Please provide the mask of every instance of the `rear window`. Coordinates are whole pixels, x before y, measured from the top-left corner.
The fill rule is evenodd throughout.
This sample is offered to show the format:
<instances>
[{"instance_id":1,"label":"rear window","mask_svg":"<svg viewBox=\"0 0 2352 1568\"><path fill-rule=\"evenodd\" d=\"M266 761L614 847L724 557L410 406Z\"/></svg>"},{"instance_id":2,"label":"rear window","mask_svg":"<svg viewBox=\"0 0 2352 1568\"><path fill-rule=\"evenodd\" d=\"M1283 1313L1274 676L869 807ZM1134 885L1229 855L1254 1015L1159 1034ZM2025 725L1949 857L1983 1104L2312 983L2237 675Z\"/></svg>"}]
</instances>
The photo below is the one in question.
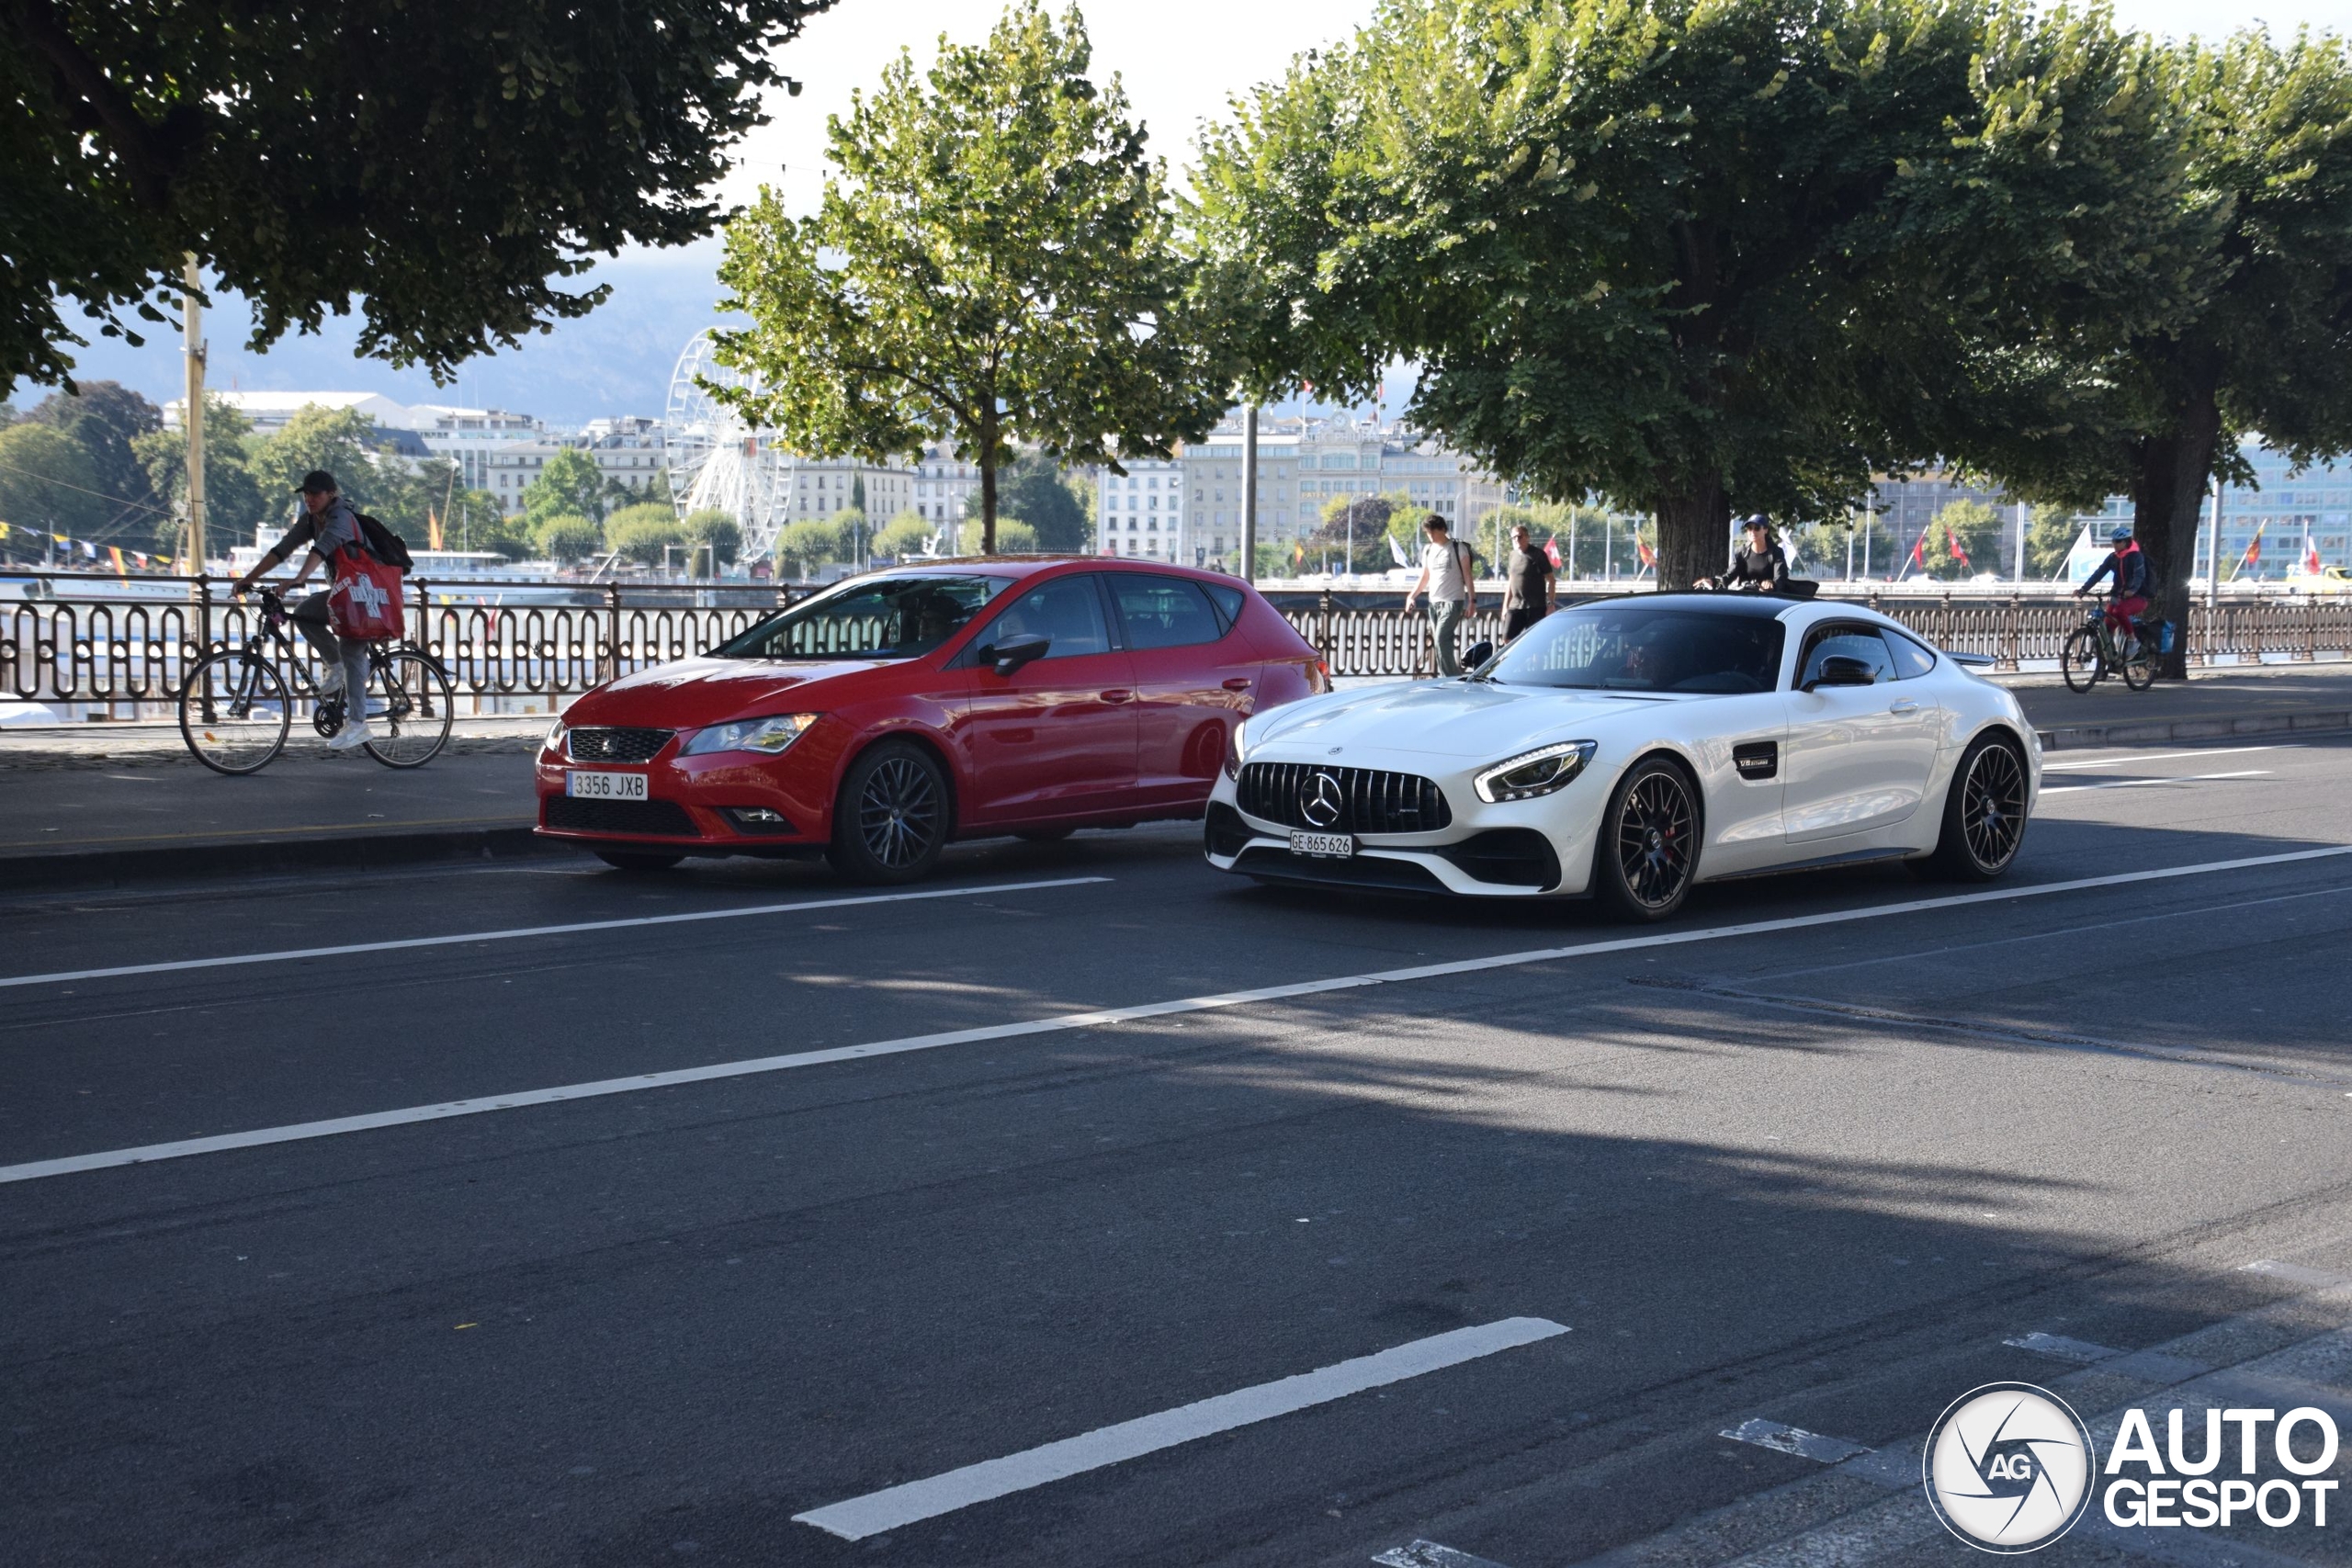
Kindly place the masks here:
<instances>
[{"instance_id":1,"label":"rear window","mask_svg":"<svg viewBox=\"0 0 2352 1568\"><path fill-rule=\"evenodd\" d=\"M1129 649L1140 650L1209 643L1220 640L1226 631L1204 593L1191 581L1121 572L1108 575Z\"/></svg>"},{"instance_id":2,"label":"rear window","mask_svg":"<svg viewBox=\"0 0 2352 1568\"><path fill-rule=\"evenodd\" d=\"M748 659L912 658L933 650L959 632L1007 583L1001 577L922 574L855 580L840 585L751 628L714 650L718 656Z\"/></svg>"},{"instance_id":3,"label":"rear window","mask_svg":"<svg viewBox=\"0 0 2352 1568\"><path fill-rule=\"evenodd\" d=\"M1246 592L1239 586L1226 584L1208 584L1204 590L1216 606L1224 623L1228 628L1237 624L1247 600Z\"/></svg>"},{"instance_id":4,"label":"rear window","mask_svg":"<svg viewBox=\"0 0 2352 1568\"><path fill-rule=\"evenodd\" d=\"M1935 667L1936 658L1931 651L1905 635L1882 628L1882 633L1892 653L1896 680L1907 680L1926 674Z\"/></svg>"}]
</instances>

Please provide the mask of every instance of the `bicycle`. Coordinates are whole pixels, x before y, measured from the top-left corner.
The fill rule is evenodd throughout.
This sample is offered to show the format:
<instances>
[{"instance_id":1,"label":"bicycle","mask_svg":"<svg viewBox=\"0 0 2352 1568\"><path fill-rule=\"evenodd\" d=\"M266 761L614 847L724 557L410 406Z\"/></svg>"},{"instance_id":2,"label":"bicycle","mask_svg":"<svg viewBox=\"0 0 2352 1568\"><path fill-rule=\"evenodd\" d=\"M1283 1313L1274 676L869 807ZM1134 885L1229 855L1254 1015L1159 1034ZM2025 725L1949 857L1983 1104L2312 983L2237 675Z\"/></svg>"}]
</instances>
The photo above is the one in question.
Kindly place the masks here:
<instances>
[{"instance_id":1,"label":"bicycle","mask_svg":"<svg viewBox=\"0 0 2352 1568\"><path fill-rule=\"evenodd\" d=\"M322 694L287 629L291 617L276 588L260 587L260 633L236 649L209 653L191 669L177 696L178 719L184 740L198 761L219 773L251 774L275 759L285 747L298 702L311 703L312 727L324 739L339 732L346 717L345 698ZM368 644L368 690L383 692L382 732L361 747L381 764L401 770L422 766L443 750L452 727L454 707L450 679L435 659L404 642L391 646Z\"/></svg>"},{"instance_id":2,"label":"bicycle","mask_svg":"<svg viewBox=\"0 0 2352 1568\"><path fill-rule=\"evenodd\" d=\"M2153 638L2143 634L2134 638L2128 655L2107 619L2108 599L2094 599L2083 625L2068 635L2062 649L2061 671L2069 691L2086 693L2111 671L2120 673L2130 690L2146 691L2155 678L2156 652Z\"/></svg>"}]
</instances>

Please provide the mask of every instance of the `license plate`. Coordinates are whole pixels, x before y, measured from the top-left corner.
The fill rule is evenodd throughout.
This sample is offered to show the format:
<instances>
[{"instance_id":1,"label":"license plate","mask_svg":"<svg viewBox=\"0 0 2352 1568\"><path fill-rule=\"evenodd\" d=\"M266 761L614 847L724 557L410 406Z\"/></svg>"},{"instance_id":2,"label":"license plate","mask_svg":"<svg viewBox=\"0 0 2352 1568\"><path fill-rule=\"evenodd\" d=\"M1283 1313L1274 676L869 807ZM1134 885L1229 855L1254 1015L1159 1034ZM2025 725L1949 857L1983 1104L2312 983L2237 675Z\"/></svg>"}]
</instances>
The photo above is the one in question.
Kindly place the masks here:
<instances>
[{"instance_id":1,"label":"license plate","mask_svg":"<svg viewBox=\"0 0 2352 1568\"><path fill-rule=\"evenodd\" d=\"M573 770L567 773L567 795L579 798L628 800L649 799L647 775L641 773Z\"/></svg>"},{"instance_id":2,"label":"license plate","mask_svg":"<svg viewBox=\"0 0 2352 1568\"><path fill-rule=\"evenodd\" d=\"M1356 840L1352 835L1295 830L1290 833L1290 849L1293 853L1323 858L1351 858L1356 852Z\"/></svg>"}]
</instances>

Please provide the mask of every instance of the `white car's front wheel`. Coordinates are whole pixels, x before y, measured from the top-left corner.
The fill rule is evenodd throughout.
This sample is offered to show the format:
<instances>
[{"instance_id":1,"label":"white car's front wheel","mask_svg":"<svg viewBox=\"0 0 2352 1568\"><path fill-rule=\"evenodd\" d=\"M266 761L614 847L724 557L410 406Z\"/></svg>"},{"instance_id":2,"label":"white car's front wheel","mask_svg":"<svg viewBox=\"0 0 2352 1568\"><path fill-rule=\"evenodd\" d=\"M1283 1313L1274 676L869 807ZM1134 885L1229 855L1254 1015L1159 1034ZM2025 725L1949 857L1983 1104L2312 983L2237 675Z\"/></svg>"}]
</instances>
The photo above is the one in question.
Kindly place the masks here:
<instances>
[{"instance_id":1,"label":"white car's front wheel","mask_svg":"<svg viewBox=\"0 0 2352 1568\"><path fill-rule=\"evenodd\" d=\"M1995 736L1983 736L1967 749L1956 768L1947 796L1941 829L1932 865L1944 875L1965 881L1989 881L2004 874L2018 854L2027 823L2028 774L2024 759L2012 741Z\"/></svg>"},{"instance_id":2,"label":"white car's front wheel","mask_svg":"<svg viewBox=\"0 0 2352 1568\"><path fill-rule=\"evenodd\" d=\"M1646 922L1665 919L1678 911L1691 884L1699 841L1700 809L1695 789L1688 776L1671 761L1653 757L1634 765L1619 782L1603 819L1596 848L1592 886L1596 897L1617 915Z\"/></svg>"}]
</instances>

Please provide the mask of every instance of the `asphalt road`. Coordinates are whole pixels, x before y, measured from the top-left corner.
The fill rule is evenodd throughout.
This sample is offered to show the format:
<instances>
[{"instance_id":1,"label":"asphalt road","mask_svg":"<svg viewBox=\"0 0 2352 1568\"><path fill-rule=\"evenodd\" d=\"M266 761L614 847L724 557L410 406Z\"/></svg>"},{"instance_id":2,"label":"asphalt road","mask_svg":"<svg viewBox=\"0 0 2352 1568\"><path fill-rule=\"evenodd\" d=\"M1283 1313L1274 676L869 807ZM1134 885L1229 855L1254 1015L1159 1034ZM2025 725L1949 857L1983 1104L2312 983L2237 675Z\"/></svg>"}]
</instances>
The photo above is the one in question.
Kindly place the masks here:
<instances>
[{"instance_id":1,"label":"asphalt road","mask_svg":"<svg viewBox=\"0 0 2352 1568\"><path fill-rule=\"evenodd\" d=\"M1215 876L1183 829L959 848L924 897L876 897L807 864L718 864L649 880L562 861L15 897L0 910L0 1557L32 1563L1363 1564L1971 1562L1917 1506L1917 1438L1961 1391L2010 1377L2067 1389L2086 1415L2197 1378L2255 1377L2352 1417L2352 1070L2345 980L2352 939L2351 741L2062 755L2017 873L1988 894L1874 870L1705 888L1672 926L1628 931L1581 906L1487 908L1275 893ZM2105 1562L2242 1545L2323 1564L2352 1561L2326 1529L2075 1533L2045 1559ZM2004 1342L2064 1336L2064 1355Z\"/></svg>"}]
</instances>

